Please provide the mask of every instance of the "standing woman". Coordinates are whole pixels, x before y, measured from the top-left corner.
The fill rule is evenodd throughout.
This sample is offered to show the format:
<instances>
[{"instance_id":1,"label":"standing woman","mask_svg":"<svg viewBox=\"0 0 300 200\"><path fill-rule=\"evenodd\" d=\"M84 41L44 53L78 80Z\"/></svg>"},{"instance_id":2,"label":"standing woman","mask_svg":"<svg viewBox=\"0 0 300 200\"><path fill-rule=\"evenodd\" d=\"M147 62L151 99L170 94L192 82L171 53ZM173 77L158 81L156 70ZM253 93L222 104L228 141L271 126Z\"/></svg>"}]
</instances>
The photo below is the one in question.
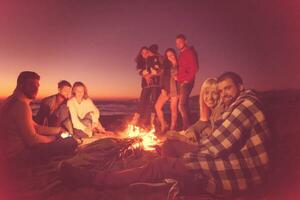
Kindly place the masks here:
<instances>
[{"instance_id":1,"label":"standing woman","mask_svg":"<svg viewBox=\"0 0 300 200\"><path fill-rule=\"evenodd\" d=\"M176 77L177 73L177 58L175 50L171 48L170 48L165 51L165 59L163 63L163 70L161 78L161 93L155 105L155 107L158 119L159 120L161 129L160 128L161 133L163 133L168 130L169 126L166 122L164 116L162 109L165 103L170 99L171 119L171 125L170 130L175 130L176 128L177 117L178 109L177 105L178 103L178 94Z\"/></svg>"},{"instance_id":2,"label":"standing woman","mask_svg":"<svg viewBox=\"0 0 300 200\"><path fill-rule=\"evenodd\" d=\"M159 95L160 89L160 76L161 66L159 56L155 51L146 47L142 47L135 61L137 65L136 67L137 71L142 78L142 84L141 82L142 89L140 97L140 100L138 108L138 112L135 113L131 124L137 125L138 123L144 127L149 128L152 124L154 117L155 113L154 106L157 99Z\"/></svg>"},{"instance_id":3,"label":"standing woman","mask_svg":"<svg viewBox=\"0 0 300 200\"><path fill-rule=\"evenodd\" d=\"M67 105L69 109L73 126L74 128L74 134L76 134L80 137L86 137L84 136L92 137L94 131L95 132L105 133L105 130L99 121L99 118L100 114L98 109L90 98L88 97L87 88L82 82L75 82L73 85L72 89L72 93L73 97L72 98L68 100Z\"/></svg>"}]
</instances>

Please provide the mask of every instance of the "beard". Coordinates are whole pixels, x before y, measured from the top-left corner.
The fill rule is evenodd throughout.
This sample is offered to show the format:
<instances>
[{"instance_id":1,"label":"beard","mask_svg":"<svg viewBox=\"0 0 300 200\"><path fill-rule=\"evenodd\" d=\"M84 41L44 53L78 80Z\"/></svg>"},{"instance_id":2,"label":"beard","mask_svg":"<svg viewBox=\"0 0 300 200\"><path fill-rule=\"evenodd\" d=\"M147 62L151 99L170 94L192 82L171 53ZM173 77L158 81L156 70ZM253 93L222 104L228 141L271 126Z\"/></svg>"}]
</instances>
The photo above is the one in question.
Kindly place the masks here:
<instances>
[{"instance_id":1,"label":"beard","mask_svg":"<svg viewBox=\"0 0 300 200\"><path fill-rule=\"evenodd\" d=\"M35 90L30 91L26 90L22 92L24 93L24 94L27 98L32 100L36 98L37 94L37 93L39 91Z\"/></svg>"},{"instance_id":2,"label":"beard","mask_svg":"<svg viewBox=\"0 0 300 200\"><path fill-rule=\"evenodd\" d=\"M235 97L229 96L224 96L223 99L223 103L227 106L229 106L232 102L233 104L234 98Z\"/></svg>"}]
</instances>

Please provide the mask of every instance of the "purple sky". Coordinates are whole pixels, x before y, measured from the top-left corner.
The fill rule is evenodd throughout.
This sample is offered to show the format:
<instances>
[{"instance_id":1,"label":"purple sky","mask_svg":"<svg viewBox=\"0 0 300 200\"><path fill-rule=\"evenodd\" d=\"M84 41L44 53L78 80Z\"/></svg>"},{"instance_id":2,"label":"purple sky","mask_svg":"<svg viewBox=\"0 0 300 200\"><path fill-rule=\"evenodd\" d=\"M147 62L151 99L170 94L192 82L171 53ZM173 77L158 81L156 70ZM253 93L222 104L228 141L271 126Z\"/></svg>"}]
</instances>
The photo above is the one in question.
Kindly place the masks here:
<instances>
[{"instance_id":1,"label":"purple sky","mask_svg":"<svg viewBox=\"0 0 300 200\"><path fill-rule=\"evenodd\" d=\"M0 96L5 96L11 93L15 86L16 78L19 72L25 70L32 70L38 72L42 77L41 81L40 96L45 96L56 92L56 83L60 80L65 79L71 82L82 81L88 86L90 95L94 97L107 98L113 98L138 97L140 92L140 77L136 74L134 59L141 46L154 44L159 44L161 54L168 47L175 47L175 36L180 33L186 34L190 45L194 46L198 52L200 65L196 83L193 94L197 94L202 81L208 77L215 77L226 71L234 71L240 73L247 87L254 88L260 90L294 88L300 88L300 19L300 3L295 1L259 0L244 1L234 0L219 1L209 0L190 1L186 0L158 1L150 1L138 0L130 1L48 0L24 1L0 0Z\"/></svg>"}]
</instances>

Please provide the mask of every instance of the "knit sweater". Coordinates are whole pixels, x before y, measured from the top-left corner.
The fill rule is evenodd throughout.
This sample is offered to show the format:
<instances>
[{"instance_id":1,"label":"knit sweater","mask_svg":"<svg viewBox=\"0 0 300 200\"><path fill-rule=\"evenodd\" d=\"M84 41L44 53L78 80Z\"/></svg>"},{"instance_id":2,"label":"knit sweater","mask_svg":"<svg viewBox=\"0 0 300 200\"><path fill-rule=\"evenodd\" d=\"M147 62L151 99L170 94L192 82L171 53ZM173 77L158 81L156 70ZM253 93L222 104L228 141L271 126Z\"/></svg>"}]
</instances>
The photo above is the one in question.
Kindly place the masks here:
<instances>
[{"instance_id":1,"label":"knit sweater","mask_svg":"<svg viewBox=\"0 0 300 200\"><path fill-rule=\"evenodd\" d=\"M86 128L86 126L79 120L82 119L86 116L86 114L90 113L92 117L92 122L94 123L98 123L100 113L98 109L90 98L84 99L80 102L82 103L78 103L75 97L74 97L69 100L68 99L67 105L69 109L73 125L74 128L84 131Z\"/></svg>"}]
</instances>

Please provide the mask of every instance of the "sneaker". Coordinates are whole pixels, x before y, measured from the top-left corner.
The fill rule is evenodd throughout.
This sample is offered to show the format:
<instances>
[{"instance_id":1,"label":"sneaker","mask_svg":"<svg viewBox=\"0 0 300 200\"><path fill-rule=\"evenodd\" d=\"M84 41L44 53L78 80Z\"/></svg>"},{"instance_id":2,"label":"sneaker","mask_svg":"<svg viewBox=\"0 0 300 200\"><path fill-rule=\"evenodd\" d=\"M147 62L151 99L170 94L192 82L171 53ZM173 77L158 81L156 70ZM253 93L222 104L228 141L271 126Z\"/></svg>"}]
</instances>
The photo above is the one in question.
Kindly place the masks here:
<instances>
[{"instance_id":1,"label":"sneaker","mask_svg":"<svg viewBox=\"0 0 300 200\"><path fill-rule=\"evenodd\" d=\"M171 188L174 183L173 181L168 181L171 179L167 179L163 182L155 183L146 182L142 182L134 183L129 185L129 191L133 193L147 193L161 191L167 191Z\"/></svg>"}]
</instances>

